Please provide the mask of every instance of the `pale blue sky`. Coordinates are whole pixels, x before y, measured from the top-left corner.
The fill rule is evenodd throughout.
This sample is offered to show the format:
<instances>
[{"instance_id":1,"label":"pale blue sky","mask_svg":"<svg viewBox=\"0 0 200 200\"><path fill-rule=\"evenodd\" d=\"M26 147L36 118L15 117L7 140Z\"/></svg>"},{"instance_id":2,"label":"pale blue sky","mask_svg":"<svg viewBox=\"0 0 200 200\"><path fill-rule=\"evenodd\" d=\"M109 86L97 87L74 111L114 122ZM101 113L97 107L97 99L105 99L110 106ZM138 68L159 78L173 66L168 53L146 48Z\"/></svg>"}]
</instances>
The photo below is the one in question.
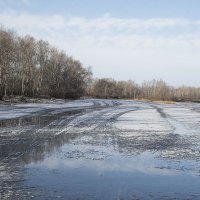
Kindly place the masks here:
<instances>
[{"instance_id":1,"label":"pale blue sky","mask_svg":"<svg viewBox=\"0 0 200 200\"><path fill-rule=\"evenodd\" d=\"M65 50L70 55L78 59L86 66L92 66L95 77L109 77L117 79L132 79L140 83L145 79L162 78L172 85L189 85L200 86L200 0L70 0L0 0L0 24L13 29L20 34L29 34L39 39L48 40L52 45Z\"/></svg>"},{"instance_id":2,"label":"pale blue sky","mask_svg":"<svg viewBox=\"0 0 200 200\"><path fill-rule=\"evenodd\" d=\"M200 13L199 11L200 7L200 0L0 0L2 2L3 8L10 9L27 12L34 14L58 14L67 15L69 14L78 16L89 17L98 17L98 16L108 12L116 17L131 18L151 18L182 17L186 18L199 19Z\"/></svg>"}]
</instances>

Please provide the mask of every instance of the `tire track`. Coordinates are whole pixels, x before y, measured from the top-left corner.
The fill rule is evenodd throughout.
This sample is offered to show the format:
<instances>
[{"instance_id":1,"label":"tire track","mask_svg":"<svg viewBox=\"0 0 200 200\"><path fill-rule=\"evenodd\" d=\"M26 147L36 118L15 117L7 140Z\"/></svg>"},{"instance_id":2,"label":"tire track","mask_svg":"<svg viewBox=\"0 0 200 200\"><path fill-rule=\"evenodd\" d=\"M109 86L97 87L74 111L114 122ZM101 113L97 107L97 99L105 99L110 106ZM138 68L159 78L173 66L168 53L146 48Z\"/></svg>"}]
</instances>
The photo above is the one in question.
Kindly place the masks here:
<instances>
[{"instance_id":1,"label":"tire track","mask_svg":"<svg viewBox=\"0 0 200 200\"><path fill-rule=\"evenodd\" d=\"M76 132L75 136L71 132L69 127L74 127L79 126L83 123L83 119L87 116L94 115L90 113L104 113L100 110L106 110L104 109L115 107L119 104L115 101L109 101L108 103L102 100L103 101L94 101L93 106L86 107L82 108L72 108L72 113L69 117L68 113L58 112L59 117L57 120L53 120L48 123L40 128L30 125L21 127L15 130L17 132L15 137L7 136L9 137L4 136L0 146L1 153L0 156L0 195L2 199L9 199L13 193L17 194L16 183L24 179L20 176L22 175L18 169L26 163L36 159L42 159L46 151L51 148L51 144L57 142L58 146L62 145L70 139L78 136ZM53 110L47 110L47 112L41 112L38 114L47 114L53 112ZM41 153L40 154L40 158L37 157L37 152ZM11 127L6 131L12 130L12 125ZM93 123L97 123L96 119ZM64 139L62 135L66 135ZM86 122L88 119L86 117ZM77 112L73 112L76 110Z\"/></svg>"}]
</instances>

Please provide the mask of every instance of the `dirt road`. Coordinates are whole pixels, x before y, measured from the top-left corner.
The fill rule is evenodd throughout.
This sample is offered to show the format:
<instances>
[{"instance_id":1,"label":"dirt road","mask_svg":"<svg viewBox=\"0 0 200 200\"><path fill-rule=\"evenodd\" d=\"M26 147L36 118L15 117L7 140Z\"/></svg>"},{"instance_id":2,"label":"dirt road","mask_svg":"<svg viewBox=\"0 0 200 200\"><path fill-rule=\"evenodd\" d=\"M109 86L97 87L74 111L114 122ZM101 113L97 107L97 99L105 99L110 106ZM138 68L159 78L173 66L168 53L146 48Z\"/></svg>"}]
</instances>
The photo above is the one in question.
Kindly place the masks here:
<instances>
[{"instance_id":1,"label":"dirt road","mask_svg":"<svg viewBox=\"0 0 200 200\"><path fill-rule=\"evenodd\" d=\"M148 103L137 101L91 99L68 102L59 101L40 104L0 105L0 199L176 199L199 199L200 171L200 105L191 103L162 104L156 103Z\"/></svg>"}]
</instances>

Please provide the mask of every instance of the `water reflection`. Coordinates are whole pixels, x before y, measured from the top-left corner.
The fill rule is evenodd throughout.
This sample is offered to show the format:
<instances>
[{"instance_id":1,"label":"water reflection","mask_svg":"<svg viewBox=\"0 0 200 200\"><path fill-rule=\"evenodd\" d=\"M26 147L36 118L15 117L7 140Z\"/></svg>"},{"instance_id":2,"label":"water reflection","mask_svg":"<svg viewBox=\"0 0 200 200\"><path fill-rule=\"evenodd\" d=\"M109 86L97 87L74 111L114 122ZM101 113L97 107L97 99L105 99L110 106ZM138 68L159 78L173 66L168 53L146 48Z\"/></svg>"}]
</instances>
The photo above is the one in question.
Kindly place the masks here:
<instances>
[{"instance_id":1,"label":"water reflection","mask_svg":"<svg viewBox=\"0 0 200 200\"><path fill-rule=\"evenodd\" d=\"M69 133L65 133L58 135L36 135L32 137L28 137L14 138L12 142L12 140L2 139L2 143L0 146L0 159L4 161L6 160L15 162L21 165L28 164L34 162L38 162L42 161L48 157L56 152L56 158L60 155L67 159L70 158L78 159L79 158L87 158L91 160L104 160L112 156L113 160L120 160L127 163L127 160L123 161L123 158L127 157L133 159L133 158L137 159L137 156L143 155L144 159L140 158L137 160L145 160L149 163L153 163L154 157L159 157L160 154L165 154L169 148L173 149L173 147L177 147L177 143L181 140L178 135L174 135L174 137L169 134L155 138L152 138L152 141L147 141L142 138L129 138L119 136L113 137L113 132L111 131L106 133L106 135L99 135L97 130L92 137L90 133L85 133L85 135L79 134ZM145 152L151 152L151 158L146 156ZM60 153L64 151L64 155ZM47 130L50 132L50 129ZM127 165L127 169L129 168Z\"/></svg>"},{"instance_id":2,"label":"water reflection","mask_svg":"<svg viewBox=\"0 0 200 200\"><path fill-rule=\"evenodd\" d=\"M57 113L51 112L47 114L37 113L37 115L34 115L26 117L20 117L12 119L10 119L0 120L0 128L6 128L10 127L14 128L15 127L32 126L37 125L37 127L41 128L49 124L54 121L59 119L63 117L75 115L79 113L83 112L83 110L86 112L86 109L85 109L77 109L72 111L68 110L66 112L62 111L63 112Z\"/></svg>"},{"instance_id":3,"label":"water reflection","mask_svg":"<svg viewBox=\"0 0 200 200\"><path fill-rule=\"evenodd\" d=\"M37 193L36 198L42 199L44 198L53 199L58 196L62 199L103 199L109 197L109 199L166 199L171 199L175 197L178 199L198 199L200 193L198 187L200 180L198 177L193 175L195 167L200 167L198 163L183 161L183 164L179 161L168 161L157 158L161 150L166 150L165 145L161 148L157 145L153 145L150 141L150 145L138 146L130 138L116 137L111 136L115 133L111 131L101 135L97 130L93 135L89 134L81 135L62 135L55 138L50 143L46 143L46 148L43 152L43 159L32 160L26 167L26 175L24 184L28 188L37 187ZM170 138L170 135L164 135L165 139ZM175 137L174 142L179 139ZM57 191L52 194L51 191ZM172 147L174 143L171 143ZM50 151L47 151L48 147Z\"/></svg>"},{"instance_id":4,"label":"water reflection","mask_svg":"<svg viewBox=\"0 0 200 200\"><path fill-rule=\"evenodd\" d=\"M177 199L198 199L200 194L199 189L200 179L196 175L200 167L200 164L191 155L190 160L186 159L167 159L167 152L174 153L191 147L187 140L178 134L174 134L170 132L159 132L146 130L141 132L129 132L113 128L112 123L115 119L115 115L110 115L106 110L104 114L97 112L99 118L94 119L92 115L85 119L85 115L79 118L70 124L72 127L71 131L63 131L60 135L55 134L60 131L60 129L64 130L75 116L88 111L82 110L78 110L71 113L53 114L29 117L3 121L1 124L0 159L1 172L0 193L3 197L9 196L13 200L17 194L22 199L54 199L58 198L63 199L170 199L174 197ZM1 132L5 131L9 132L13 129L18 133L11 138ZM76 129L87 130L82 132L72 130ZM166 155L166 159L160 155Z\"/></svg>"},{"instance_id":5,"label":"water reflection","mask_svg":"<svg viewBox=\"0 0 200 200\"><path fill-rule=\"evenodd\" d=\"M62 127L61 121L62 122L64 116L64 124L73 116L80 114L84 110L77 110L72 112L62 113L55 115L47 115L35 116L19 118L8 120L1 121L0 136L0 199L15 199L15 196L20 194L21 189L19 185L24 180L23 176L24 174L22 166L34 161L35 162L42 161L45 157L45 153L49 154L57 149L65 143L74 138L75 136L69 134L65 137L59 136L54 135L55 131L60 129L58 126ZM12 137L8 136L12 132ZM14 136L13 132L17 133Z\"/></svg>"},{"instance_id":6,"label":"water reflection","mask_svg":"<svg viewBox=\"0 0 200 200\"><path fill-rule=\"evenodd\" d=\"M112 154L112 156L102 160L98 160L82 158L69 158L65 156L66 149L73 152L76 147L72 145L64 145L60 150L59 156L57 153L45 158L42 162L35 163L33 162L26 166L27 174L25 183L26 187L37 187L36 199L41 199L45 198L52 199L57 198L59 193L59 198L64 199L108 199L133 199L171 199L175 197L178 199L198 199L200 194L198 186L200 183L200 179L187 173L174 170L157 168L156 166L163 162L159 160L156 160L153 154L149 152L133 157L125 157L116 152L113 154L113 149L111 148L102 149L97 147L98 151L103 151L107 154ZM85 147L85 151L91 148L91 146ZM53 193L50 191L56 191Z\"/></svg>"},{"instance_id":7,"label":"water reflection","mask_svg":"<svg viewBox=\"0 0 200 200\"><path fill-rule=\"evenodd\" d=\"M163 162L160 160L155 160L155 155L149 152L146 152L142 154L134 157L129 157L125 158L119 155L115 156L111 156L113 157L109 159L87 159L83 158L77 159L67 159L66 157L62 156L58 158L56 155L53 155L44 159L42 162L36 162L38 163L33 162L28 165L27 167L34 168L51 170L55 169L64 170L83 168L90 170L96 171L101 173L112 172L116 171L117 172L127 172L132 173L139 172L147 174L156 175L164 175L168 176L171 175L171 176L179 174L179 172L175 170L166 169L162 169L157 166Z\"/></svg>"}]
</instances>

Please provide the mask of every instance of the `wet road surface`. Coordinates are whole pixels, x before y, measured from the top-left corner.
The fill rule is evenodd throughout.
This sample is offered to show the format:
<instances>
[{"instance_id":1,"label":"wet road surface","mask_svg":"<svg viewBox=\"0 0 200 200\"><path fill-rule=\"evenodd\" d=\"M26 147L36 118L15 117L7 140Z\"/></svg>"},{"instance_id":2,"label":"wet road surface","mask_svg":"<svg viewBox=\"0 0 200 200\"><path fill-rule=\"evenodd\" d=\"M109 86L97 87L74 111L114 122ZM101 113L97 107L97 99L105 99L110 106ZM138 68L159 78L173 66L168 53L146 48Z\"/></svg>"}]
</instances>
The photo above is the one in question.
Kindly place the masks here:
<instances>
[{"instance_id":1,"label":"wet road surface","mask_svg":"<svg viewBox=\"0 0 200 200\"><path fill-rule=\"evenodd\" d=\"M156 103L146 103L138 101L108 100L81 100L70 103L30 104L7 106L0 106L0 199L98 199L168 199L200 199L200 105L191 103L162 104Z\"/></svg>"}]
</instances>

